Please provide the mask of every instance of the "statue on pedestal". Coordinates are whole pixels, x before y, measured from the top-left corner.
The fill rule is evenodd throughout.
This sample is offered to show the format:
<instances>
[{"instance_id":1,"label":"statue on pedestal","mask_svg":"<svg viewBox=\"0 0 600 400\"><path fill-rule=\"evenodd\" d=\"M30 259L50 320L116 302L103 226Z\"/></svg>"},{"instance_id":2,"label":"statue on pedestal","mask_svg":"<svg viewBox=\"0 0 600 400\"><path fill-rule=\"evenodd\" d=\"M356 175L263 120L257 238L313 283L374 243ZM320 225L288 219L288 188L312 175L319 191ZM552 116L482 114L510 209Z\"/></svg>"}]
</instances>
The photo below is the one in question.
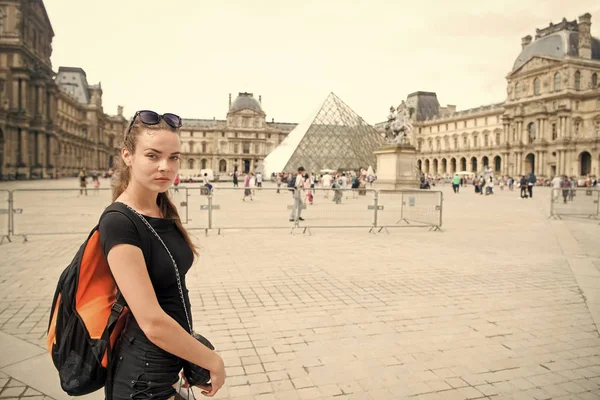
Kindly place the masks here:
<instances>
[{"instance_id":1,"label":"statue on pedestal","mask_svg":"<svg viewBox=\"0 0 600 400\"><path fill-rule=\"evenodd\" d=\"M388 116L388 120L385 126L385 135L389 144L410 144L410 136L413 130L413 127L411 121L411 111L404 101L394 110L394 106L390 107L390 112Z\"/></svg>"}]
</instances>

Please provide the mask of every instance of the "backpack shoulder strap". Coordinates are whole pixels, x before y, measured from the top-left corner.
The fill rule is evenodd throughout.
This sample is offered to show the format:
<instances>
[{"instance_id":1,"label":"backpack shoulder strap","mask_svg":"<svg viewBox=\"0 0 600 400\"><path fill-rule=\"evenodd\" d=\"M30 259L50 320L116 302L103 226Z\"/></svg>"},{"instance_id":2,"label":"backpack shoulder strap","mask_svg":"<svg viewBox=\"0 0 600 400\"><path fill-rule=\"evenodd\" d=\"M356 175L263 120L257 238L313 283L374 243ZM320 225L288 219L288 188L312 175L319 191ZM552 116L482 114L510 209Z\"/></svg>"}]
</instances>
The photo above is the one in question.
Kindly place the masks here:
<instances>
[{"instance_id":1,"label":"backpack shoulder strap","mask_svg":"<svg viewBox=\"0 0 600 400\"><path fill-rule=\"evenodd\" d=\"M120 213L128 217L132 223L136 226L140 239L142 246L144 257L147 264L149 263L150 259L151 252L151 248L150 235L147 228L143 222L134 214L122 203L118 202L115 202L108 206L105 210L101 216L100 219L105 215L109 213L114 212Z\"/></svg>"}]
</instances>

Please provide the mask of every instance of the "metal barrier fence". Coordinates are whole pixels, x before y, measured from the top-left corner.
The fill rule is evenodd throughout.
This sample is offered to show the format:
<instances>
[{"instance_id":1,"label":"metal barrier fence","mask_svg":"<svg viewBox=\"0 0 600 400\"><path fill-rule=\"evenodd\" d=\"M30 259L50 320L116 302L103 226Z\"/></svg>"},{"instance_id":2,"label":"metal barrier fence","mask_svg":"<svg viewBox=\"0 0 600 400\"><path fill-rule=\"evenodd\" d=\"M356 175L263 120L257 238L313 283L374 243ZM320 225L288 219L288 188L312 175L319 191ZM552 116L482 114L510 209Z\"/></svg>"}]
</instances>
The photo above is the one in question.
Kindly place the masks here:
<instances>
[{"instance_id":1,"label":"metal barrier fence","mask_svg":"<svg viewBox=\"0 0 600 400\"><path fill-rule=\"evenodd\" d=\"M84 189L17 189L10 191L9 198L12 203L8 211L8 223L10 235L15 236L21 236L26 240L29 235L86 234L96 225L102 212L112 201L112 193L110 188ZM179 188L176 192L172 189L170 195L173 202L178 209L182 223L188 223L187 188ZM2 195L0 191L0 204L2 204ZM3 215L0 215L1 224Z\"/></svg>"},{"instance_id":2,"label":"metal barrier fence","mask_svg":"<svg viewBox=\"0 0 600 400\"><path fill-rule=\"evenodd\" d=\"M560 219L564 216L571 216L593 218L597 219L600 215L600 188L572 188L558 189L552 189L551 196L550 217Z\"/></svg>"},{"instance_id":3,"label":"metal barrier fence","mask_svg":"<svg viewBox=\"0 0 600 400\"><path fill-rule=\"evenodd\" d=\"M442 225L443 199L443 193L439 191L405 190L401 191L383 190L378 191L377 208L376 212L377 218L375 225L381 229L396 227L429 227L434 230L440 230Z\"/></svg>"},{"instance_id":4,"label":"metal barrier fence","mask_svg":"<svg viewBox=\"0 0 600 400\"><path fill-rule=\"evenodd\" d=\"M220 231L226 229L284 229L309 231L313 228L369 228L370 232L396 227L428 227L432 230L441 230L443 194L438 191L391 191L368 189L328 189L318 188L311 190L312 204L306 191L300 192L301 200L295 200L295 190L286 187L276 188L252 188L249 195L244 188L230 188L214 187L210 194L206 188L170 187L170 197L178 209L182 223L190 230ZM101 213L112 201L111 190L107 188L85 190L81 189L20 189L0 191L0 238L10 240L12 236L22 236L25 240L31 235L86 234L97 224Z\"/></svg>"},{"instance_id":5,"label":"metal barrier fence","mask_svg":"<svg viewBox=\"0 0 600 400\"><path fill-rule=\"evenodd\" d=\"M106 188L90 189L16 189L12 191L13 209L12 234L16 236L22 236L26 239L30 235L75 234L89 233L98 222L102 210L112 203L111 190Z\"/></svg>"},{"instance_id":6,"label":"metal barrier fence","mask_svg":"<svg viewBox=\"0 0 600 400\"><path fill-rule=\"evenodd\" d=\"M6 238L10 243L11 227L12 225L10 220L12 216L11 209L12 211L11 201L11 197L12 193L7 190L0 190L0 244L2 244Z\"/></svg>"}]
</instances>

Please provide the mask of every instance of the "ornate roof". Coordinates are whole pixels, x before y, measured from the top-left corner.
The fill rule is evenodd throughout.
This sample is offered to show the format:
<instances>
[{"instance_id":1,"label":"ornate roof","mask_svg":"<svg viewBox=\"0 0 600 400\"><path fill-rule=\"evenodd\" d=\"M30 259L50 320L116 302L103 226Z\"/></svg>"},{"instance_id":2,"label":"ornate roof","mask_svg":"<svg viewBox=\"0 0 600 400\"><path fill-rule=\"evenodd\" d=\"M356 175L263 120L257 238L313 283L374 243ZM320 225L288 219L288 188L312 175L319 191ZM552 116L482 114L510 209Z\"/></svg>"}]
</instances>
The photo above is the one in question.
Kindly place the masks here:
<instances>
[{"instance_id":1,"label":"ornate roof","mask_svg":"<svg viewBox=\"0 0 600 400\"><path fill-rule=\"evenodd\" d=\"M578 56L579 32L566 30L561 30L540 38L525 47L514 62L513 71L521 67L528 61L535 56L545 56L555 58L563 58L566 56ZM596 38L592 37L591 45L592 55L592 59L596 60L600 60L600 40Z\"/></svg>"},{"instance_id":2,"label":"ornate roof","mask_svg":"<svg viewBox=\"0 0 600 400\"><path fill-rule=\"evenodd\" d=\"M231 105L229 112L234 112L246 109L250 109L259 113L264 114L264 112L259 102L254 98L252 93L243 92L245 93L239 93L238 96Z\"/></svg>"}]
</instances>

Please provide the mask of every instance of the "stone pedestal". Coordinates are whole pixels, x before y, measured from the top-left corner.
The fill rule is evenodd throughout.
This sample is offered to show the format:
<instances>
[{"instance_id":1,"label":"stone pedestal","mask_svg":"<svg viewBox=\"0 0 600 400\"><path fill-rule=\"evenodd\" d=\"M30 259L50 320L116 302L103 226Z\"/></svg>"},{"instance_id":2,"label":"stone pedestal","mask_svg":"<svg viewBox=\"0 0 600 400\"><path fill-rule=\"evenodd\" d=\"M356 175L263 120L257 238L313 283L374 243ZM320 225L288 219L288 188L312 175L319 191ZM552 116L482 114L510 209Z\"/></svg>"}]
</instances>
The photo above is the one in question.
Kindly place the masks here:
<instances>
[{"instance_id":1,"label":"stone pedestal","mask_svg":"<svg viewBox=\"0 0 600 400\"><path fill-rule=\"evenodd\" d=\"M419 189L419 183L416 166L416 148L409 144L393 144L385 146L374 152L377 159L377 179L375 183L376 188L386 190L415 189Z\"/></svg>"}]
</instances>

